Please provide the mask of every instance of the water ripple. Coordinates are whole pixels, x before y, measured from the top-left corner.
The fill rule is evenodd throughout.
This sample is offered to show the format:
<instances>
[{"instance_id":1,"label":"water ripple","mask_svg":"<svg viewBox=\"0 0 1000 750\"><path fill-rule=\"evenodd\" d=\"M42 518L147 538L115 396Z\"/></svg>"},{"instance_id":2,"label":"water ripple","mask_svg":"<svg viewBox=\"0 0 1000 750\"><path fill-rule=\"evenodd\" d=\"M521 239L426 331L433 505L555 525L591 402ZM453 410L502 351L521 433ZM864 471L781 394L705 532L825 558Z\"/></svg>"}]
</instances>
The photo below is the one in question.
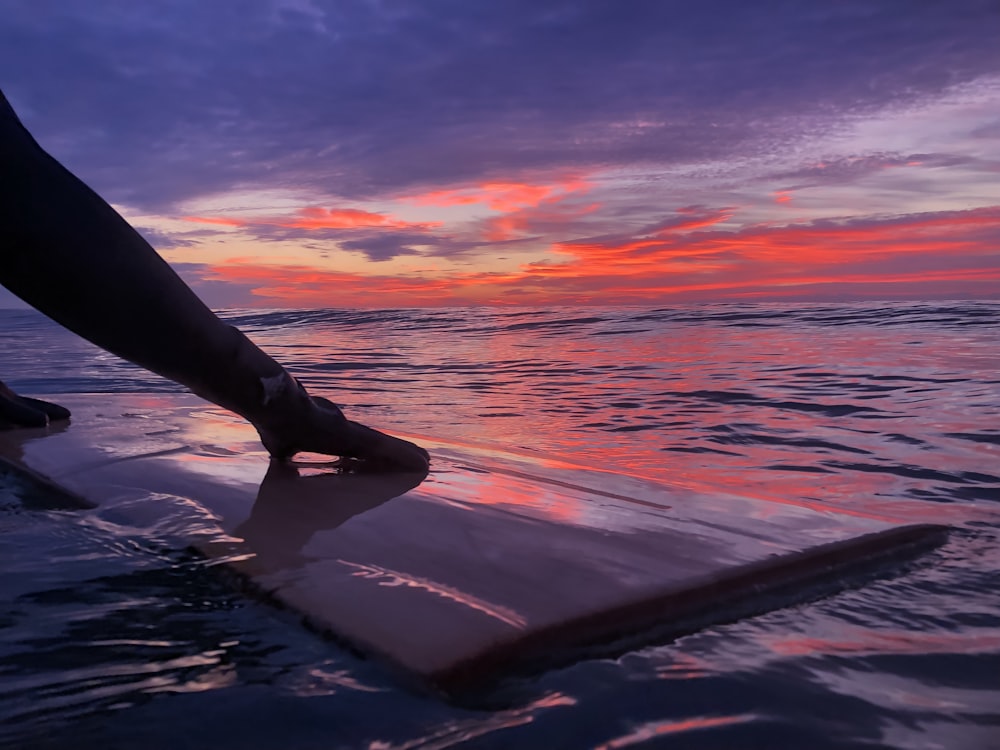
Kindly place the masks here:
<instances>
[{"instance_id":1,"label":"water ripple","mask_svg":"<svg viewBox=\"0 0 1000 750\"><path fill-rule=\"evenodd\" d=\"M301 747L622 747L665 744L687 747L984 747L1000 716L1000 551L1000 303L949 301L912 303L720 304L649 308L231 311L224 313L315 390L345 406L353 417L403 432L506 446L591 466L699 488L952 526L948 544L893 576L812 604L714 628L610 662L595 660L502 688L480 708L462 709L408 693L374 668L251 605L182 551L181 539L208 524L194 511L165 510L144 529L117 526L114 515L28 508L0 483L0 714L5 719L0 741L27 747L175 747L194 735L215 748L291 746L287 726ZM177 386L109 356L31 312L4 311L6 382L32 393L177 391Z\"/></svg>"}]
</instances>

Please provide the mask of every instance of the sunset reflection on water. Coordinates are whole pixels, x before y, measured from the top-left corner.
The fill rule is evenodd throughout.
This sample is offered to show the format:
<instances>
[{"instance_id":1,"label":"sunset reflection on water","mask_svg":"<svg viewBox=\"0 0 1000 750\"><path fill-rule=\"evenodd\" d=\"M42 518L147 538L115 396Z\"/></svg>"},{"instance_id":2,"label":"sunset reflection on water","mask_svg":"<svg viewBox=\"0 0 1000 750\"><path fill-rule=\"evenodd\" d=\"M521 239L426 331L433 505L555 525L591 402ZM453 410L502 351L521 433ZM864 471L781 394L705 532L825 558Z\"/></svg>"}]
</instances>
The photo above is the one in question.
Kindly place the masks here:
<instances>
[{"instance_id":1,"label":"sunset reflection on water","mask_svg":"<svg viewBox=\"0 0 1000 750\"><path fill-rule=\"evenodd\" d=\"M755 524L783 529L774 546L796 545L809 517L823 519L828 510L855 529L888 518L948 525L945 545L902 568L812 602L713 627L611 660L593 658L515 686L510 706L470 712L411 697L378 671L259 612L185 560L175 561L163 535L196 531L212 521L196 508L156 497L141 501L149 527L117 526L114 516L17 514L4 540L11 602L22 584L41 592L36 600L16 598L23 623L66 623L67 631L42 645L19 626L2 631L25 676L42 668L78 702L68 707L42 684L8 693L7 705L61 716L147 702L151 693L205 689L197 710L210 713L230 699L242 718L277 727L294 711L321 727L355 725L358 705L369 715L400 717L400 729L378 746L393 747L403 734L431 747L495 738L508 746L554 746L569 726L607 747L681 741L697 747L726 745L811 746L829 737L830 723L809 717L840 716L839 738L904 747L926 739L947 747L983 747L996 713L997 640L1000 626L996 584L1000 448L1000 308L994 303L719 304L667 308L231 311L225 315L315 391L342 405L351 418L424 442L438 459L425 483L411 491L447 497L450 482L464 482L455 497L474 497L483 514L517 512L596 534L607 528L651 534L664 513L688 535L698 531L681 516L686 507L743 535ZM182 389L103 354L44 321L21 315L7 321L24 346L12 347L5 380L18 391L31 394L92 393L134 394L136 418L164 412L156 393ZM200 404L184 438L173 431L148 436L150 444L194 446L188 467L213 473L221 460L233 462L233 483L259 482L267 464L252 428L215 407ZM390 503L375 509L341 508L343 518L307 519L305 510L283 517L352 524L398 509ZM80 659L99 669L132 669L136 677L76 680ZM191 705L153 703L153 710L176 724ZM580 468L589 469L584 502L565 502L582 482ZM107 647L111 627L138 646ZM96 644L84 654L73 645L80 636ZM385 733L359 728L368 745ZM622 512L622 496L646 501ZM32 342L44 342L49 360L37 357ZM323 478L325 467L310 467L301 476ZM266 537L274 521L269 515L258 525ZM39 548L50 551L43 566L36 561ZM477 460L494 473L476 472Z\"/></svg>"},{"instance_id":2,"label":"sunset reflection on water","mask_svg":"<svg viewBox=\"0 0 1000 750\"><path fill-rule=\"evenodd\" d=\"M586 466L699 488L719 487L763 497L813 500L876 512L884 502L897 508L901 499L940 491L942 482L959 485L984 468L984 458L994 455L994 446L953 437L983 424L984 412L1000 412L995 390L985 391L988 374L1000 366L986 329L962 329L967 345L955 353L953 328L929 325L915 306L912 324L893 324L861 309L720 305L702 309L514 311L459 310L380 313L352 325L363 313L334 315L306 326L259 325L250 332L312 388L333 398L357 418L412 435L498 446ZM926 512L922 501L909 510Z\"/></svg>"}]
</instances>

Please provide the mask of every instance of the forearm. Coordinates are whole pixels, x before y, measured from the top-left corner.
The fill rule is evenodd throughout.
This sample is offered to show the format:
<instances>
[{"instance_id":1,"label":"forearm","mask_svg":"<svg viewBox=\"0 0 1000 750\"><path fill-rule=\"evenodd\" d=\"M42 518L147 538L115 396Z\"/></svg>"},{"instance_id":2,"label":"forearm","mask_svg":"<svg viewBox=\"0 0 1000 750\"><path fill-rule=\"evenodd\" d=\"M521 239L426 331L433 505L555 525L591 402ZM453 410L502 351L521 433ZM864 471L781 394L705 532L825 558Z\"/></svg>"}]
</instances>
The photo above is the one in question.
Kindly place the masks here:
<instances>
[{"instance_id":1,"label":"forearm","mask_svg":"<svg viewBox=\"0 0 1000 750\"><path fill-rule=\"evenodd\" d=\"M108 351L190 387L195 393L240 414L253 423L272 458L287 459L304 450L368 460L393 468L426 472L430 459L425 449L347 420L338 407L325 399L310 396L281 367L236 330L215 316L123 217L37 145L0 93L0 283L58 322Z\"/></svg>"},{"instance_id":2,"label":"forearm","mask_svg":"<svg viewBox=\"0 0 1000 750\"><path fill-rule=\"evenodd\" d=\"M200 395L254 420L265 399L267 382L277 387L284 370L211 312L142 237L102 199L45 152L32 140L0 97L0 247L0 283L40 311L99 346L159 374L185 384Z\"/></svg>"}]
</instances>

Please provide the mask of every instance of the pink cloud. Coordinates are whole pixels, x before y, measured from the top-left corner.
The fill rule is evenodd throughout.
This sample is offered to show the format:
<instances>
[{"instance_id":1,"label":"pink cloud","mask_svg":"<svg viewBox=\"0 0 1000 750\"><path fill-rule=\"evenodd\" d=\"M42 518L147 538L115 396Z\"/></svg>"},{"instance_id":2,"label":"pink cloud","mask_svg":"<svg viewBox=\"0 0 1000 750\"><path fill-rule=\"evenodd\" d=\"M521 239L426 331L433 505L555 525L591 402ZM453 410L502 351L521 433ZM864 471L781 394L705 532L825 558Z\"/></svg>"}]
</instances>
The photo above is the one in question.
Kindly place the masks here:
<instances>
[{"instance_id":1,"label":"pink cloud","mask_svg":"<svg viewBox=\"0 0 1000 750\"><path fill-rule=\"evenodd\" d=\"M419 205L449 207L447 206L481 204L494 211L509 212L529 207L536 207L546 201L563 198L571 194L585 192L593 185L585 179L580 177L570 177L564 179L535 184L515 181L499 181L485 182L469 187L429 192L407 197L402 200Z\"/></svg>"},{"instance_id":2,"label":"pink cloud","mask_svg":"<svg viewBox=\"0 0 1000 750\"><path fill-rule=\"evenodd\" d=\"M236 227L269 226L304 229L348 229L371 228L396 229L427 229L440 226L441 222L409 222L383 214L352 208L325 208L312 206L300 209L294 217L264 217L248 218L184 216L185 221Z\"/></svg>"},{"instance_id":3,"label":"pink cloud","mask_svg":"<svg viewBox=\"0 0 1000 750\"><path fill-rule=\"evenodd\" d=\"M453 304L574 304L663 302L672 299L778 298L830 294L867 297L948 296L998 296L1000 269L996 254L1000 238L1000 206L972 210L780 225L755 225L735 230L724 229L732 210L689 207L644 233L556 243L551 248L563 261L537 261L508 272L453 272L416 276L343 273L300 266L282 266L242 261L211 267L208 278L252 285L255 295L268 305L312 307L332 304L356 306L429 306Z\"/></svg>"}]
</instances>

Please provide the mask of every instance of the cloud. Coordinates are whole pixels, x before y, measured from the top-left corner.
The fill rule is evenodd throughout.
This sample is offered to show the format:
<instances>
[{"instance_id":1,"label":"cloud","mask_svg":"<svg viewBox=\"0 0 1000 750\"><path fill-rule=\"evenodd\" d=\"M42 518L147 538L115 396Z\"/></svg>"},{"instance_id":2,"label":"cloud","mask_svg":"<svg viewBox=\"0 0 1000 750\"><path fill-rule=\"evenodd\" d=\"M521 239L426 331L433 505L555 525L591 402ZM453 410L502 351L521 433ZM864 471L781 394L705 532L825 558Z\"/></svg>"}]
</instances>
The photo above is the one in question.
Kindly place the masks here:
<instances>
[{"instance_id":1,"label":"cloud","mask_svg":"<svg viewBox=\"0 0 1000 750\"><path fill-rule=\"evenodd\" d=\"M150 245L159 250L182 248L197 246L197 242L189 237L186 233L168 232L149 227L135 226L134 228L143 236Z\"/></svg>"},{"instance_id":2,"label":"cloud","mask_svg":"<svg viewBox=\"0 0 1000 750\"><path fill-rule=\"evenodd\" d=\"M292 215L269 217L183 216L184 221L239 229L255 241L282 242L297 240L310 240L310 245L315 246L315 241L327 241L349 251L359 251L373 261L383 261L397 256L417 254L416 246L425 245L435 246L448 244L446 240L431 237L425 232L441 224L438 222L409 222L383 214L354 208L325 208L310 206L299 210ZM385 230L376 233L370 230Z\"/></svg>"},{"instance_id":3,"label":"cloud","mask_svg":"<svg viewBox=\"0 0 1000 750\"><path fill-rule=\"evenodd\" d=\"M361 252L371 261L384 261L400 256L421 254L419 247L437 244L437 240L424 235L408 233L383 233L381 234L366 234L354 239L340 242L339 246L344 250Z\"/></svg>"},{"instance_id":4,"label":"cloud","mask_svg":"<svg viewBox=\"0 0 1000 750\"><path fill-rule=\"evenodd\" d=\"M474 250L509 243L540 239L532 234L566 231L584 217L597 211L601 204L581 200L593 185L578 176L564 179L535 182L491 182L399 198L397 203L436 208L449 208L457 206L478 206L491 215L457 222L446 231L434 232L445 226L443 221L407 221L390 215L357 208L324 208L313 206L300 209L290 215L264 216L191 215L182 217L186 221L236 229L258 241L322 240L335 243L343 250L363 252L371 261L380 261L403 255L423 254L442 257L452 257Z\"/></svg>"},{"instance_id":5,"label":"cloud","mask_svg":"<svg viewBox=\"0 0 1000 750\"><path fill-rule=\"evenodd\" d=\"M332 305L385 306L464 304L476 302L534 304L646 303L726 297L793 298L811 295L848 296L854 294L954 296L996 296L1000 273L1000 205L983 209L855 219L825 220L779 226L757 226L734 230L722 229L728 210L694 207L632 235L609 236L559 243L555 250L566 259L561 262L533 262L507 273L474 272L416 276L368 275L322 271L308 267L229 263L210 267L207 278L247 285L264 304L275 306L323 306Z\"/></svg>"},{"instance_id":6,"label":"cloud","mask_svg":"<svg viewBox=\"0 0 1000 750\"><path fill-rule=\"evenodd\" d=\"M591 183L578 179L556 184L540 185L503 183L484 185L488 190L479 200L501 215L487 217L478 224L483 240L489 243L498 243L518 239L532 239L531 235L566 231L569 226L579 225L581 219L601 208L601 203L581 200L592 187ZM464 191L452 191L460 194Z\"/></svg>"},{"instance_id":7,"label":"cloud","mask_svg":"<svg viewBox=\"0 0 1000 750\"><path fill-rule=\"evenodd\" d=\"M206 281L240 285L251 290L252 295L264 306L303 307L403 307L435 304L453 299L449 293L453 285L448 279L425 279L417 277L382 276L329 271L298 265L261 265L245 259L205 268L203 276Z\"/></svg>"},{"instance_id":8,"label":"cloud","mask_svg":"<svg viewBox=\"0 0 1000 750\"><path fill-rule=\"evenodd\" d=\"M213 217L191 216L183 216L184 220L192 222L246 228L269 226L291 229L315 230L320 229L341 229L345 230L371 228L412 229L426 229L436 226L440 226L440 222L409 222L382 214L354 208L335 208L327 209L313 206L300 209L297 213L291 216L240 218L217 216Z\"/></svg>"},{"instance_id":9,"label":"cloud","mask_svg":"<svg viewBox=\"0 0 1000 750\"><path fill-rule=\"evenodd\" d=\"M923 160L916 156L883 153L852 156L838 156L824 159L794 170L776 173L769 176L774 179L788 179L802 181L786 189L791 190L826 184L843 184L855 182L871 174L895 167L920 166L928 157Z\"/></svg>"},{"instance_id":10,"label":"cloud","mask_svg":"<svg viewBox=\"0 0 1000 750\"><path fill-rule=\"evenodd\" d=\"M978 274L979 279L1000 278L1000 206L982 209L901 216L822 220L782 226L752 226L733 231L712 229L712 217L706 217L700 229L689 231L682 225L628 238L609 238L561 243L556 248L570 259L561 263L534 263L525 269L531 276L584 281L585 285L604 278L610 291L620 279L651 281L658 288L736 290L746 285L782 286L851 280L888 284L923 272L925 280L941 279L954 280L956 272ZM717 222L726 215L719 211Z\"/></svg>"},{"instance_id":11,"label":"cloud","mask_svg":"<svg viewBox=\"0 0 1000 750\"><path fill-rule=\"evenodd\" d=\"M454 0L265 2L242 5L174 0L129 5L113 0L86 3L14 3L6 5L0 40L2 83L45 146L114 202L164 212L187 199L254 185L292 184L352 201L387 195L430 194L457 184L487 184L540 170L575 171L616 165L683 164L779 152L803 137L831 131L845 119L938 94L952 86L1000 72L996 51L997 17L993 0L960 0L959 5L901 0L850 0L822 5L710 0L694 4L644 0L614 4L598 0L519 0L490 4Z\"/></svg>"},{"instance_id":12,"label":"cloud","mask_svg":"<svg viewBox=\"0 0 1000 750\"><path fill-rule=\"evenodd\" d=\"M382 228L429 228L433 226L441 226L439 222L418 223L405 221L391 218L384 215L359 209L324 209L316 207L301 209L299 217L277 225L307 229L327 228L334 229Z\"/></svg>"},{"instance_id":13,"label":"cloud","mask_svg":"<svg viewBox=\"0 0 1000 750\"><path fill-rule=\"evenodd\" d=\"M248 299L252 297L256 285L251 281L245 281L219 278L214 272L212 266L207 264L182 262L170 264L173 268L201 299L211 299L213 309L234 308L245 306Z\"/></svg>"},{"instance_id":14,"label":"cloud","mask_svg":"<svg viewBox=\"0 0 1000 750\"><path fill-rule=\"evenodd\" d=\"M825 275L858 289L922 274L924 289L936 283L975 286L962 272L995 267L996 232L987 215L942 210L997 204L996 107L1000 81L996 1L842 0L836 3L640 0L513 0L484 4L465 0L267 0L246 4L169 0L51 3L7 2L0 30L0 83L43 146L142 225L153 245L194 257L202 246L214 258L245 239L262 243L247 264L285 281L232 280L262 299L315 304L340 281L355 283L357 299L381 287L416 301L652 299L659 295L752 294L766 282L782 293ZM357 254L350 267L367 268L373 277L309 277L305 266L294 273L262 261L274 241L299 259L339 249ZM218 266L185 271L220 294L226 276ZM397 277L388 269L416 267L410 256L426 258L437 277ZM200 226L191 232L172 232L183 213ZM445 276L443 268L474 269Z\"/></svg>"},{"instance_id":15,"label":"cloud","mask_svg":"<svg viewBox=\"0 0 1000 750\"><path fill-rule=\"evenodd\" d=\"M771 173L760 179L768 181L776 180L785 181L786 187L775 192L775 201L781 203L790 203L792 191L823 186L857 184L869 177L892 170L911 168L944 168L971 167L988 171L995 166L966 155L938 153L915 153L909 154L887 153L871 153L862 155L843 155L828 157L795 169Z\"/></svg>"},{"instance_id":16,"label":"cloud","mask_svg":"<svg viewBox=\"0 0 1000 750\"><path fill-rule=\"evenodd\" d=\"M482 204L494 211L503 212L511 212L536 207L544 203L558 202L575 193L586 192L593 186L588 180L578 177L570 177L561 180L531 183L527 182L505 181L486 182L468 187L432 191L400 199L417 205L434 206L449 206Z\"/></svg>"}]
</instances>

